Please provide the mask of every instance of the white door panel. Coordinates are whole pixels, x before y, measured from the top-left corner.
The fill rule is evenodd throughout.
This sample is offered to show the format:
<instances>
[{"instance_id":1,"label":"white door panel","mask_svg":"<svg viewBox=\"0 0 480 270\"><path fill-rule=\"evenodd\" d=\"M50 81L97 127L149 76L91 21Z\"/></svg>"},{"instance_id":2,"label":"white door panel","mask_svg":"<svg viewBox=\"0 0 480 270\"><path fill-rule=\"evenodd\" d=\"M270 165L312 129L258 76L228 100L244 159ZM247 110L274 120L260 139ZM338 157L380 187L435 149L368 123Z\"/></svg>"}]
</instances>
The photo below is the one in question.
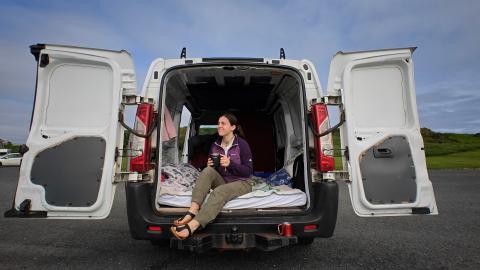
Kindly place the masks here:
<instances>
[{"instance_id":1,"label":"white door panel","mask_svg":"<svg viewBox=\"0 0 480 270\"><path fill-rule=\"evenodd\" d=\"M341 93L345 111L346 123L341 127L342 147L348 149L347 155L344 159L344 165L348 167L350 178L349 189L354 210L359 216L373 216L423 214L438 214L432 185L427 173L422 136L421 138L416 104L412 56L413 48L352 53L338 53L331 62L328 93L333 94Z\"/></svg>"},{"instance_id":2,"label":"white door panel","mask_svg":"<svg viewBox=\"0 0 480 270\"><path fill-rule=\"evenodd\" d=\"M115 160L115 148L120 147L123 140L123 129L118 123L118 113L123 94L135 94L135 76L132 59L126 51L112 51L52 45L44 45L39 52L38 76L34 111L30 133L26 144L30 150L23 157L13 212L17 211L18 215L31 215L61 218L104 218L109 214L113 200L115 188L113 181L114 173L120 169L121 159ZM26 210L24 206L30 202Z\"/></svg>"}]
</instances>

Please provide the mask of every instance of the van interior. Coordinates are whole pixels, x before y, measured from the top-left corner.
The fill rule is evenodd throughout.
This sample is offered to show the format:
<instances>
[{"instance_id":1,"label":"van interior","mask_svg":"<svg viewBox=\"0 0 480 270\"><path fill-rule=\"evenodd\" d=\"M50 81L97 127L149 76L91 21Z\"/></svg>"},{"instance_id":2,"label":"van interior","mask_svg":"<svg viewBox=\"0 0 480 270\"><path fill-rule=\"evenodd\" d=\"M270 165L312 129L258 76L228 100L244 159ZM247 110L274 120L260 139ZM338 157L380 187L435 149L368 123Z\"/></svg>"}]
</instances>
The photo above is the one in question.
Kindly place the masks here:
<instances>
[{"instance_id":1,"label":"van interior","mask_svg":"<svg viewBox=\"0 0 480 270\"><path fill-rule=\"evenodd\" d=\"M180 164L188 164L200 171L206 166L210 146L218 138L216 127L220 114L227 112L233 113L238 119L252 152L254 176L262 178L270 176L283 168L288 168L291 175L291 188L297 191L297 197L287 198L281 194L272 193L268 204L262 203L258 204L250 202L244 205L240 204L230 208L226 207L222 213L239 213L287 211L305 211L309 206L310 200L307 168L303 165L308 163L305 120L305 109L304 92L300 75L292 70L285 68L250 65L229 65L213 64L208 66L185 67L170 71L165 75L161 97L160 115L163 121L157 136L158 158L155 204L157 212L183 212L190 204L189 192L182 191L177 194L165 193L163 169L167 166L176 166ZM264 196L260 201L267 201ZM290 203L283 204L286 200Z\"/></svg>"}]
</instances>

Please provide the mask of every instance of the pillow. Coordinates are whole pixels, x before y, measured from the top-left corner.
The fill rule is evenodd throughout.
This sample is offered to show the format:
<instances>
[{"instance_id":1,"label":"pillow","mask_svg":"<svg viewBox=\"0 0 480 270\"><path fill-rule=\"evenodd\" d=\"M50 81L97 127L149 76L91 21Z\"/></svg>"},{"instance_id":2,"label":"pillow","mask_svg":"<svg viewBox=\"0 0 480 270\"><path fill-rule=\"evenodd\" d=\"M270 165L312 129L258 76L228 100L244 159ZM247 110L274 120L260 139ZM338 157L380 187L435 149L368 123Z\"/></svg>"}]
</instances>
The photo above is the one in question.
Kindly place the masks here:
<instances>
[{"instance_id":1,"label":"pillow","mask_svg":"<svg viewBox=\"0 0 480 270\"><path fill-rule=\"evenodd\" d=\"M285 168L283 168L275 172L268 177L266 178L266 182L271 185L273 186L286 185L290 187L292 187L292 178Z\"/></svg>"},{"instance_id":2,"label":"pillow","mask_svg":"<svg viewBox=\"0 0 480 270\"><path fill-rule=\"evenodd\" d=\"M190 190L194 188L195 182L198 178L200 173L196 168L189 164L186 163L182 164L169 164L161 167L161 175L165 177L161 182L166 182L171 184L174 182L186 188L186 190Z\"/></svg>"}]
</instances>

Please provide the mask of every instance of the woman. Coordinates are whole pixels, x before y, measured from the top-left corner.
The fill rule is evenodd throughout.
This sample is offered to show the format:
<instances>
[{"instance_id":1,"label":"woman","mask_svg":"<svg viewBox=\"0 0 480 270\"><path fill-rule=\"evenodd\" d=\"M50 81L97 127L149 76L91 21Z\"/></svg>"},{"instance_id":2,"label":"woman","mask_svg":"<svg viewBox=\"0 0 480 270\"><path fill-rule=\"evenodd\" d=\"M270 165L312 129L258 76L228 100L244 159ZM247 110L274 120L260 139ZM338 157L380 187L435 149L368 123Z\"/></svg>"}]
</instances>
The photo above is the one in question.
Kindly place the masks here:
<instances>
[{"instance_id":1,"label":"woman","mask_svg":"<svg viewBox=\"0 0 480 270\"><path fill-rule=\"evenodd\" d=\"M220 165L217 170L213 167L214 163L211 158L208 159L207 166L201 173L192 192L192 202L188 211L184 217L174 221L174 226L171 227L171 231L178 239L183 240L192 235L200 226L204 227L209 223L213 221L226 203L231 200L247 193L251 192L251 187L248 181L253 172L251 151L249 145L242 137L244 137L243 132L237 122L237 118L232 114L226 113L219 117L217 130L220 137L217 141L213 143L210 149L210 154L220 154ZM202 207L202 205L211 188L213 190L208 199Z\"/></svg>"}]
</instances>

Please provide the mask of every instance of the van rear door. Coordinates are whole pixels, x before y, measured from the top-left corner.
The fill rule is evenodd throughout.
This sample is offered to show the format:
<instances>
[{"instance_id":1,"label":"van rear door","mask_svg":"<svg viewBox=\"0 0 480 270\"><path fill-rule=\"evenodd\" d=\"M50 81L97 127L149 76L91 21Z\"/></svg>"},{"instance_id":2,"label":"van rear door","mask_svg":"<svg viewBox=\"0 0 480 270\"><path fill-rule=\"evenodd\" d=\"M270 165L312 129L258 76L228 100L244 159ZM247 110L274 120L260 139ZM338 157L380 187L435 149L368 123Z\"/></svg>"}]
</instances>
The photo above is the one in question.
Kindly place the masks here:
<instances>
[{"instance_id":1,"label":"van rear door","mask_svg":"<svg viewBox=\"0 0 480 270\"><path fill-rule=\"evenodd\" d=\"M344 158L344 164L348 169L350 175L349 190L354 211L361 216L374 216L425 214L438 214L432 185L427 172L423 141L420 132L415 93L412 54L415 48L347 53L339 52L333 58L330 69L328 91L330 95L341 95L346 121L341 130L342 149L348 149Z\"/></svg>"},{"instance_id":2,"label":"van rear door","mask_svg":"<svg viewBox=\"0 0 480 270\"><path fill-rule=\"evenodd\" d=\"M30 131L26 144L28 148L22 162L16 194L12 210L6 212L4 216L15 217L82 218L105 218L110 213L115 191L114 176L121 166L121 159L116 156L116 148L121 146L123 139L123 129L118 123L118 114L123 94L135 94L135 76L132 58L127 51L115 51L51 45L33 45L31 49L38 62L37 69L37 81L35 102Z\"/></svg>"}]
</instances>

